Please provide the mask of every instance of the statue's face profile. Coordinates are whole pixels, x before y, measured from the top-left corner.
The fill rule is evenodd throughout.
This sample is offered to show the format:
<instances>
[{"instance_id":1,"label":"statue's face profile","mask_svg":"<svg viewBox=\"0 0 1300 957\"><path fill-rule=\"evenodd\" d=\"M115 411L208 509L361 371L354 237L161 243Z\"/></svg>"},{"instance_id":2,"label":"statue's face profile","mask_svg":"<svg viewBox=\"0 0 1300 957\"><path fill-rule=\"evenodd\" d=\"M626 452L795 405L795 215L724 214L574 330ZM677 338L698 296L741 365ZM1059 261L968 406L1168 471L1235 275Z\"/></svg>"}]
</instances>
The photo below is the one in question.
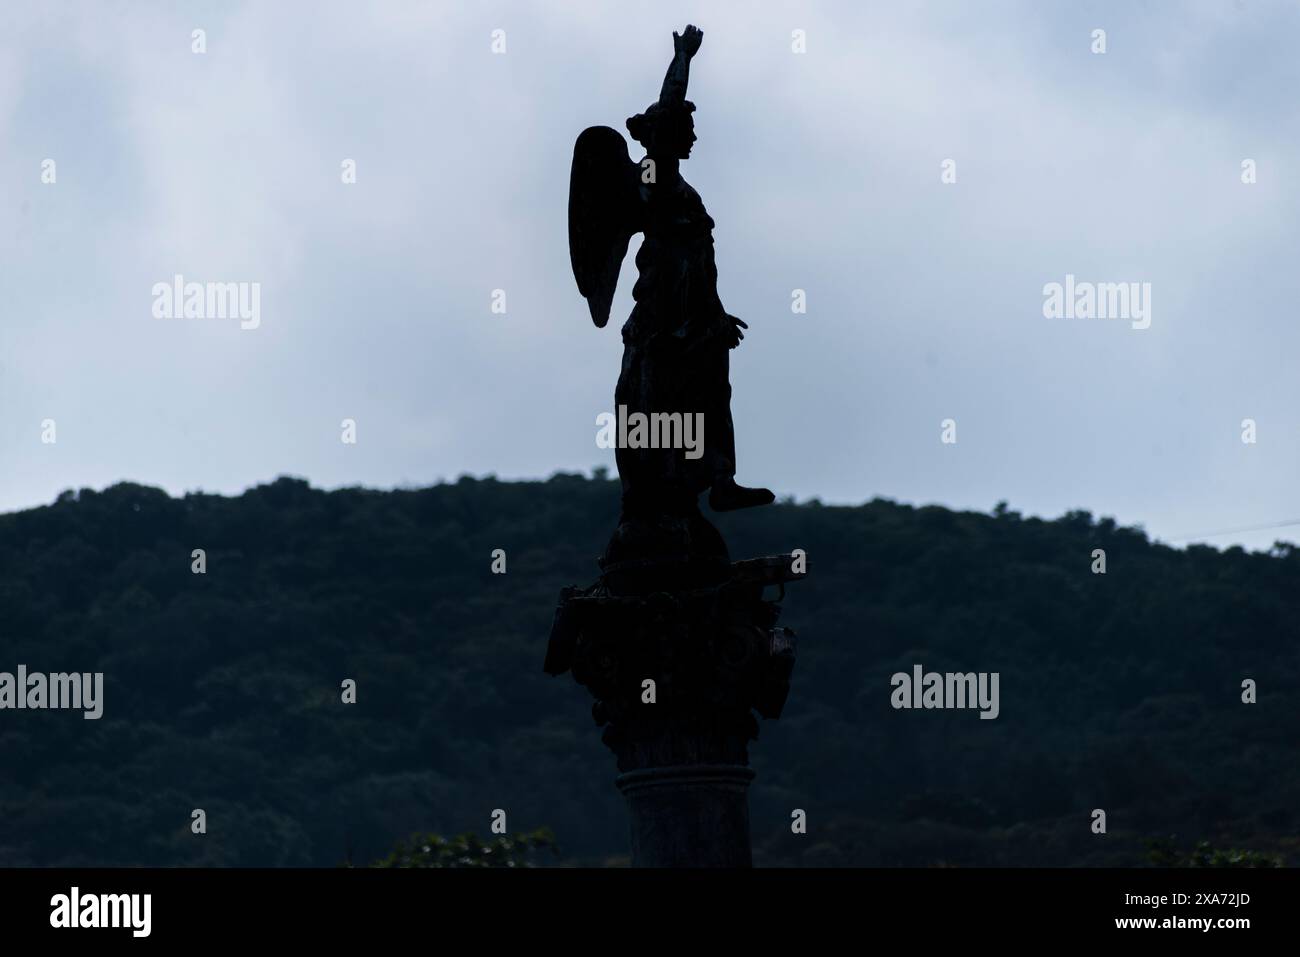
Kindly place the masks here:
<instances>
[{"instance_id":1,"label":"statue's face profile","mask_svg":"<svg viewBox=\"0 0 1300 957\"><path fill-rule=\"evenodd\" d=\"M691 150L697 138L694 131L694 123L692 114L685 111L679 111L675 115L663 118L660 126L656 133L657 145L661 153L683 160L689 158Z\"/></svg>"},{"instance_id":2,"label":"statue's face profile","mask_svg":"<svg viewBox=\"0 0 1300 957\"><path fill-rule=\"evenodd\" d=\"M681 159L689 158L691 150L697 138L695 134L693 116L689 113L684 113L684 122L680 124L680 132L679 141L676 145L675 154Z\"/></svg>"}]
</instances>

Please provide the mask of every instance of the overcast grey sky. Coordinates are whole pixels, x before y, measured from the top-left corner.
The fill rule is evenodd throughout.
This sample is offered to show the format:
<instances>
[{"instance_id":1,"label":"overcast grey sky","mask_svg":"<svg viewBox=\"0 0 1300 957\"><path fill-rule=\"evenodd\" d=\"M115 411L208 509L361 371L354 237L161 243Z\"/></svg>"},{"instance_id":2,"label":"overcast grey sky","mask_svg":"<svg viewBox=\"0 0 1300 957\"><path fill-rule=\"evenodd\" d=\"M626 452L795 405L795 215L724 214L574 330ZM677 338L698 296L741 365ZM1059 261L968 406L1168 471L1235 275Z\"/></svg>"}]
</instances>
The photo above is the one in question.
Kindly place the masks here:
<instances>
[{"instance_id":1,"label":"overcast grey sky","mask_svg":"<svg viewBox=\"0 0 1300 957\"><path fill-rule=\"evenodd\" d=\"M288 472L324 486L426 484L465 473L531 478L614 462L596 443L595 414L611 409L634 270L630 248L609 328L595 330L570 273L565 229L569 163L576 133L596 123L618 127L655 98L672 51L671 32L693 21L706 35L690 77L699 141L683 171L715 218L721 299L752 328L732 363L740 481L851 504L876 496L986 510L1004 498L1014 510L1051 517L1076 507L1143 525L1159 538L1299 518L1300 414L1297 241L1300 6L1290 2L632 2L380 3L5 3L0 30L0 510L49 502L62 490L124 481L231 493ZM1082 281L1151 283L1151 323L1043 317L1043 287L1070 274ZM153 317L153 285L185 279L260 283L260 323ZM1212 538L1262 548L1300 528ZM357 444L340 442L342 419L357 420ZM791 290L806 289L808 313L791 313ZM506 290L506 314L491 313L492 289ZM957 421L957 443L939 441L945 418ZM343 160L356 160L356 184L341 183ZM1242 183L1242 160L1255 160L1258 182ZM955 160L957 183L940 182L943 160ZM193 29L205 29L207 53L192 53ZM1096 28L1106 30L1107 53L1091 53ZM42 443L43 420L55 420L57 443ZM806 31L806 54L791 51L793 30ZM1242 443L1245 418L1256 420L1257 442ZM42 183L43 160L55 160L56 183ZM505 30L506 53L492 53L495 29Z\"/></svg>"}]
</instances>

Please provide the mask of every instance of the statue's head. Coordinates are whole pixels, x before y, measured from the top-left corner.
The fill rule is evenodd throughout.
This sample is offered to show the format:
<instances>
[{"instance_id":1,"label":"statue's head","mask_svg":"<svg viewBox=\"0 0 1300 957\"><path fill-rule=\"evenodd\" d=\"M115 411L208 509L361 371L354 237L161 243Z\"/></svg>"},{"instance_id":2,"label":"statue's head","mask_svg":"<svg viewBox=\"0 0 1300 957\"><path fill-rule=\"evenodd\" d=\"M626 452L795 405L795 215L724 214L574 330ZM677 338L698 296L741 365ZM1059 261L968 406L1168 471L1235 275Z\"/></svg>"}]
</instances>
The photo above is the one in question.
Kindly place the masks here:
<instances>
[{"instance_id":1,"label":"statue's head","mask_svg":"<svg viewBox=\"0 0 1300 957\"><path fill-rule=\"evenodd\" d=\"M626 125L631 136L651 154L686 160L696 139L692 114L696 107L689 101L684 101L680 107L664 107L657 103L650 106L647 110L628 119Z\"/></svg>"}]
</instances>

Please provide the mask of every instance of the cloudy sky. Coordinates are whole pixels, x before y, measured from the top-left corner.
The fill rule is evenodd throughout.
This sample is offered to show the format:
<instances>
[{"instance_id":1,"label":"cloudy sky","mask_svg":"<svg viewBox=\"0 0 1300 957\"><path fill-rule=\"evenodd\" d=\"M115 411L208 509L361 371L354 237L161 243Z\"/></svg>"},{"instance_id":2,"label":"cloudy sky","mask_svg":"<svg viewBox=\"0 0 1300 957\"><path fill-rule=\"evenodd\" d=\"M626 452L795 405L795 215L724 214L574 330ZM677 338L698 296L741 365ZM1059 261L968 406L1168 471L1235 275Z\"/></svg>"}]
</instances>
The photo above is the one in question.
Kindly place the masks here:
<instances>
[{"instance_id":1,"label":"cloudy sky","mask_svg":"<svg viewBox=\"0 0 1300 957\"><path fill-rule=\"evenodd\" d=\"M799 497L854 504L876 496L986 510L1002 499L1023 513L1050 516L1081 507L1169 538L1300 518L1300 352L1297 202L1300 198L1300 7L1288 2L695 3L594 0L495 3L5 3L0 32L0 510L48 503L62 490L132 480L169 489L234 492L287 473L326 487L422 485L466 473L516 479L613 463L595 441L597 413L611 409L634 270L630 249L610 327L595 330L569 271L565 216L572 141L586 125L621 125L655 98L672 50L671 31L694 21L706 34L690 80L700 142L683 170L715 218L721 299L752 328L732 364L740 480ZM1087 282L1150 282L1152 323L1043 317L1043 286L1070 275ZM179 273L188 280L260 283L260 322L154 317L153 287ZM1212 537L1253 547L1300 537L1299 527ZM357 421L356 445L340 441L342 419ZM793 289L806 289L807 314L791 312ZM506 313L491 312L493 289L505 290ZM957 443L940 442L947 418L956 420ZM1092 53L1094 29L1106 30L1106 53ZM194 29L206 31L206 53L192 52ZM1256 421L1256 443L1241 441L1246 418ZM1257 182L1242 183L1244 159L1253 159ZM42 442L44 420L54 420L57 442ZM957 182L940 180L950 158Z\"/></svg>"}]
</instances>

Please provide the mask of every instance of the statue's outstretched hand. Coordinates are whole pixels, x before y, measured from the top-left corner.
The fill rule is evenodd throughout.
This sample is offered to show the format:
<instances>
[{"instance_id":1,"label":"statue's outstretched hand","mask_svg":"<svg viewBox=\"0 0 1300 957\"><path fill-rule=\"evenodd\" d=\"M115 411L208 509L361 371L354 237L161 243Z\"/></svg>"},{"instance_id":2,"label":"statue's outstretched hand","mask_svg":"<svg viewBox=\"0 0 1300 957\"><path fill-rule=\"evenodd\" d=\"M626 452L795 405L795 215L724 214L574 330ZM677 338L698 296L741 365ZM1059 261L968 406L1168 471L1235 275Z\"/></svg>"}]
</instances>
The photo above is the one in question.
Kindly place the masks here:
<instances>
[{"instance_id":1,"label":"statue's outstretched hand","mask_svg":"<svg viewBox=\"0 0 1300 957\"><path fill-rule=\"evenodd\" d=\"M728 315L727 319L730 325L728 338L729 344L729 348L735 349L745 337L741 329L748 329L747 324L737 317Z\"/></svg>"},{"instance_id":2,"label":"statue's outstretched hand","mask_svg":"<svg viewBox=\"0 0 1300 957\"><path fill-rule=\"evenodd\" d=\"M673 336L680 340L687 351L693 351L706 347L713 347L724 342L728 349L735 349L745 337L741 329L748 329L747 324L737 317L723 313L721 320L702 326L688 323L674 331Z\"/></svg>"},{"instance_id":3,"label":"statue's outstretched hand","mask_svg":"<svg viewBox=\"0 0 1300 957\"><path fill-rule=\"evenodd\" d=\"M702 44L703 32L693 25L688 24L681 35L674 31L674 48L676 53L683 53L689 58L694 56Z\"/></svg>"}]
</instances>

